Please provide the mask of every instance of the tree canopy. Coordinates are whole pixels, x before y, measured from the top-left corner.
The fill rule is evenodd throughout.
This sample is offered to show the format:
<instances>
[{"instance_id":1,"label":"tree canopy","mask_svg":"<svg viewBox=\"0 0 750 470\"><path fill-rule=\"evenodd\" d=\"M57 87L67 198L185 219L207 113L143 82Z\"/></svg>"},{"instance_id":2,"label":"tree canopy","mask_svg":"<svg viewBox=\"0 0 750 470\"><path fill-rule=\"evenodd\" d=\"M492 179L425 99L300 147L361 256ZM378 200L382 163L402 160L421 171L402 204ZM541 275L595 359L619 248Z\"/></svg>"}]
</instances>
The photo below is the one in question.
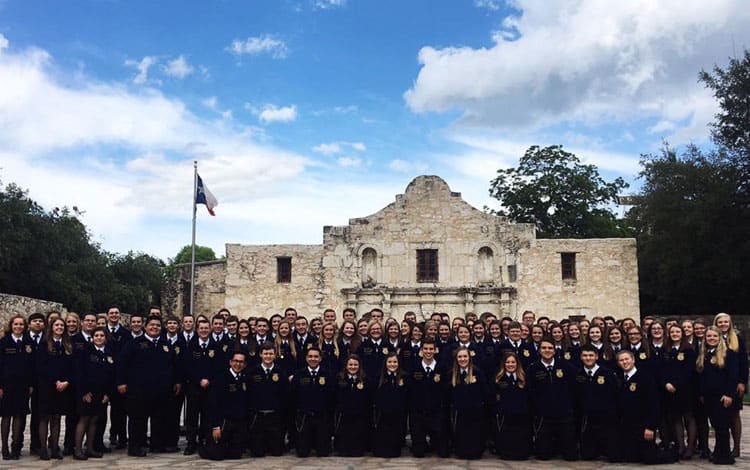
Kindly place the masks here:
<instances>
[{"instance_id":1,"label":"tree canopy","mask_svg":"<svg viewBox=\"0 0 750 470\"><path fill-rule=\"evenodd\" d=\"M195 261L197 262L212 261L217 259L215 252L212 248L204 246L196 245L195 250ZM172 261L172 264L179 264L190 263L192 255L191 245L184 245Z\"/></svg>"},{"instance_id":2,"label":"tree canopy","mask_svg":"<svg viewBox=\"0 0 750 470\"><path fill-rule=\"evenodd\" d=\"M626 232L610 208L618 199L618 194L628 186L621 177L607 183L600 175L596 166L582 163L575 154L565 151L559 144L547 147L531 146L521 158L517 167L497 170L497 178L491 181L490 195L500 201L501 208L493 212L516 221L536 224L538 238L595 238L624 236Z\"/></svg>"},{"instance_id":3,"label":"tree canopy","mask_svg":"<svg viewBox=\"0 0 750 470\"><path fill-rule=\"evenodd\" d=\"M13 183L0 190L0 291L7 293L61 302L69 309L80 312L102 311L112 304L116 304L126 312L143 311L150 303L159 303L164 264L156 258L142 253L112 254L102 250L99 244L93 241L86 227L79 218L80 214L77 209L59 208L47 211L29 197L27 192Z\"/></svg>"}]
</instances>

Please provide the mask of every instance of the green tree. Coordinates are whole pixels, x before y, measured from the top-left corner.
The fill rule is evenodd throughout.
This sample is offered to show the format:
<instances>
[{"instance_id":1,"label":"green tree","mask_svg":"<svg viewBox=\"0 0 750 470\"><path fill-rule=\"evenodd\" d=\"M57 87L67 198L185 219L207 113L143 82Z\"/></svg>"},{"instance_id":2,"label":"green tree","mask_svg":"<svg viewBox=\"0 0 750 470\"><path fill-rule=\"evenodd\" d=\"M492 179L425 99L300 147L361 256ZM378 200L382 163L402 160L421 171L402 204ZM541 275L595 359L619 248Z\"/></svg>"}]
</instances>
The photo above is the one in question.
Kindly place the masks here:
<instances>
[{"instance_id":1,"label":"green tree","mask_svg":"<svg viewBox=\"0 0 750 470\"><path fill-rule=\"evenodd\" d=\"M535 224L539 238L590 238L627 236L627 232L618 221L610 206L618 201L618 194L628 186L620 177L608 183L600 176L596 165L583 165L575 154L566 151L559 145L545 147L533 146L527 150L516 168L498 170L496 179L491 180L490 195L500 201L501 209L492 212L515 221Z\"/></svg>"},{"instance_id":2,"label":"green tree","mask_svg":"<svg viewBox=\"0 0 750 470\"><path fill-rule=\"evenodd\" d=\"M215 252L209 247L196 245L195 250L195 262L212 261L217 259ZM185 245L178 253L172 261L172 264L182 264L191 262L191 245Z\"/></svg>"},{"instance_id":3,"label":"green tree","mask_svg":"<svg viewBox=\"0 0 750 470\"><path fill-rule=\"evenodd\" d=\"M641 162L643 186L636 205L625 216L635 232L638 243L639 275L642 312L657 314L703 314L724 311L747 314L750 296L745 284L750 272L750 226L742 204L738 203L737 191L740 175L737 167L718 154L704 155L697 147L691 146L681 155L666 146L659 155L644 155Z\"/></svg>"},{"instance_id":4,"label":"green tree","mask_svg":"<svg viewBox=\"0 0 750 470\"><path fill-rule=\"evenodd\" d=\"M163 262L143 254L114 255L103 251L99 245L91 240L91 235L78 217L82 214L77 209L57 208L47 212L28 196L28 192L10 183L4 190L0 190L0 292L8 293L61 302L69 309L80 312L102 311L112 303L118 304L126 311L138 311L152 302L159 302Z\"/></svg>"},{"instance_id":5,"label":"green tree","mask_svg":"<svg viewBox=\"0 0 750 470\"><path fill-rule=\"evenodd\" d=\"M712 74L703 70L699 73L699 80L712 90L720 108L711 126L713 140L740 170L741 183L746 195L750 190L750 51L745 49L741 58L731 58L725 70L715 65Z\"/></svg>"}]
</instances>

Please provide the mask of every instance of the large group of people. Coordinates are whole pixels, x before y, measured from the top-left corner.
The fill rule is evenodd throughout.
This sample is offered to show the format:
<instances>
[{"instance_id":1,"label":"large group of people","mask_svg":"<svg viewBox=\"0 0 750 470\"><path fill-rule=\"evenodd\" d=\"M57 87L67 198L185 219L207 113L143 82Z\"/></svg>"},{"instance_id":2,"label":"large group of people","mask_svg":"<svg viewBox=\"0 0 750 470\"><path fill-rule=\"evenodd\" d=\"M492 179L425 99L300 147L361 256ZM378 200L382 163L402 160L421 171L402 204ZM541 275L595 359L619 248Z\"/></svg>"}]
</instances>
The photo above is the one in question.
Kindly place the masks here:
<instances>
[{"instance_id":1,"label":"large group of people","mask_svg":"<svg viewBox=\"0 0 750 470\"><path fill-rule=\"evenodd\" d=\"M239 318L225 309L211 315L162 316L158 306L143 314L131 314L126 328L116 305L103 314L39 313L12 316L0 341L0 425L3 459L19 459L27 426L30 431L30 452L43 460L100 458L105 453L126 449L130 456L176 452L213 459L276 456L293 449L298 457L329 455L399 457L408 442L411 455L478 459L489 449L503 459L552 458L658 463L663 459L709 458L715 464L732 464L740 449L741 422L739 415L748 380L748 363L745 345L728 314L720 313L712 321L645 318L641 319L602 317L554 321L526 310L519 319L471 313L455 318L437 312L419 322L414 312L406 312L402 321L386 317L378 307L360 316L348 307L340 319L332 308L309 320L292 308L270 317ZM709 422L715 431L712 448L709 442ZM65 419L65 435L61 437L61 420ZM109 428L109 446L103 442ZM184 428L185 443L178 446Z\"/></svg>"}]
</instances>

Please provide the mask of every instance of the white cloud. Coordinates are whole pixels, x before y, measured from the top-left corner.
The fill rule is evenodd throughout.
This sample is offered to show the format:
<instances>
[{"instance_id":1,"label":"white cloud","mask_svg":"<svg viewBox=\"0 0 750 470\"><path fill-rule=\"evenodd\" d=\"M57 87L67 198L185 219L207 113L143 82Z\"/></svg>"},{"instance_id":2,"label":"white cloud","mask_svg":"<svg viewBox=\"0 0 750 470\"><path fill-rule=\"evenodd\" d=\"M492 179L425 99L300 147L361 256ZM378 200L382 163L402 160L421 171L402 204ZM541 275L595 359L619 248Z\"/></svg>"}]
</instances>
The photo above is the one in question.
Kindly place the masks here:
<instances>
[{"instance_id":1,"label":"white cloud","mask_svg":"<svg viewBox=\"0 0 750 470\"><path fill-rule=\"evenodd\" d=\"M312 162L304 156L258 142L256 129L233 126L231 121L203 119L191 112L181 101L167 97L157 90L149 89L135 92L123 84L99 82L82 74L68 74L56 66L46 51L29 49L21 52L0 54L0 143L3 181L13 181L30 190L32 197L46 207L77 205L85 211L84 221L106 248L120 251L141 250L163 256L172 256L189 235L190 202L192 187L192 160L199 160L201 174L222 203L222 208L245 207L256 198L273 198L281 182L300 178ZM236 233L217 233L213 237L236 241ZM148 231L160 233L160 237L142 237Z\"/></svg>"},{"instance_id":2,"label":"white cloud","mask_svg":"<svg viewBox=\"0 0 750 470\"><path fill-rule=\"evenodd\" d=\"M2 54L3 50L7 49L9 46L9 42L7 38L1 33L0 34L0 54Z\"/></svg>"},{"instance_id":3,"label":"white cloud","mask_svg":"<svg viewBox=\"0 0 750 470\"><path fill-rule=\"evenodd\" d=\"M337 161L340 166L345 168L352 167L358 167L362 164L362 160L360 158L343 156L345 157L340 157Z\"/></svg>"},{"instance_id":4,"label":"white cloud","mask_svg":"<svg viewBox=\"0 0 750 470\"><path fill-rule=\"evenodd\" d=\"M217 99L214 95L205 99L201 102L204 106L212 110L216 110L217 108Z\"/></svg>"},{"instance_id":5,"label":"white cloud","mask_svg":"<svg viewBox=\"0 0 750 470\"><path fill-rule=\"evenodd\" d=\"M428 166L426 164L419 162L411 162L401 159L394 159L389 163L389 167L393 172L406 173L419 174L423 173L427 170Z\"/></svg>"},{"instance_id":6,"label":"white cloud","mask_svg":"<svg viewBox=\"0 0 750 470\"><path fill-rule=\"evenodd\" d=\"M313 151L326 155L336 154L341 152L341 144L337 143L324 144L326 143L313 147Z\"/></svg>"},{"instance_id":7,"label":"white cloud","mask_svg":"<svg viewBox=\"0 0 750 470\"><path fill-rule=\"evenodd\" d=\"M138 72L132 81L137 84L143 84L148 83L149 79L148 75L150 67L154 65L158 62L157 58L153 56L146 56L138 62L130 60L125 62L125 66L135 67L138 71Z\"/></svg>"},{"instance_id":8,"label":"white cloud","mask_svg":"<svg viewBox=\"0 0 750 470\"><path fill-rule=\"evenodd\" d=\"M680 0L612 2L561 0L553 3L537 0L517 0L512 5L523 13L504 19L501 31L493 36L496 44L487 48L453 47L442 48L424 47L418 52L421 69L412 87L403 96L413 112L443 112L456 109L462 113L459 123L464 126L504 129L537 129L562 123L590 125L647 119L690 123L674 135L703 137L707 135L705 124L713 114L705 106L705 91L697 81L697 72L725 59L733 38L739 44L750 44L750 10L742 0L717 0L708 7L702 0Z\"/></svg>"},{"instance_id":9,"label":"white cloud","mask_svg":"<svg viewBox=\"0 0 750 470\"><path fill-rule=\"evenodd\" d=\"M499 10L501 6L501 2L498 0L474 0L474 5L478 8L483 8L489 10L495 11Z\"/></svg>"},{"instance_id":10,"label":"white cloud","mask_svg":"<svg viewBox=\"0 0 750 470\"><path fill-rule=\"evenodd\" d=\"M314 0L313 4L314 8L319 9L327 9L341 7L345 6L348 0Z\"/></svg>"},{"instance_id":11,"label":"white cloud","mask_svg":"<svg viewBox=\"0 0 750 470\"><path fill-rule=\"evenodd\" d=\"M182 55L168 62L163 68L165 73L170 76L180 79L182 79L189 75L193 73L194 69L187 61L183 55Z\"/></svg>"},{"instance_id":12,"label":"white cloud","mask_svg":"<svg viewBox=\"0 0 750 470\"><path fill-rule=\"evenodd\" d=\"M236 55L257 55L267 53L276 59L282 59L286 57L288 53L288 48L285 42L267 34L262 36L249 37L245 40L235 39L230 46L229 50Z\"/></svg>"},{"instance_id":13,"label":"white cloud","mask_svg":"<svg viewBox=\"0 0 750 470\"><path fill-rule=\"evenodd\" d=\"M331 155L341 153L345 148L349 148L356 151L361 152L366 151L366 145L361 142L352 142L340 141L338 142L324 143L313 147L313 151L326 155Z\"/></svg>"},{"instance_id":14,"label":"white cloud","mask_svg":"<svg viewBox=\"0 0 750 470\"><path fill-rule=\"evenodd\" d=\"M281 107L274 105L268 104L259 112L258 116L260 121L265 123L280 122L291 122L297 119L297 110L296 105Z\"/></svg>"}]
</instances>

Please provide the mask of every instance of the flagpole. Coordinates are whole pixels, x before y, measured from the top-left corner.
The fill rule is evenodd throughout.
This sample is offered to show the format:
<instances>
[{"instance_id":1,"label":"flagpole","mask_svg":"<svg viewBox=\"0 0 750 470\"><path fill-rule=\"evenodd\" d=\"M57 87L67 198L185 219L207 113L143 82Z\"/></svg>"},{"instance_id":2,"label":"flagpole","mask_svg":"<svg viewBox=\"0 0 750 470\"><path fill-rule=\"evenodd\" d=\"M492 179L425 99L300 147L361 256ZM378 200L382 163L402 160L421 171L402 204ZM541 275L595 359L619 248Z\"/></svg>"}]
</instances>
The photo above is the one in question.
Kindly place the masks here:
<instances>
[{"instance_id":1,"label":"flagpole","mask_svg":"<svg viewBox=\"0 0 750 470\"><path fill-rule=\"evenodd\" d=\"M193 316L194 312L194 300L195 296L194 292L195 274L195 252L196 242L195 244L196 236L196 221L197 203L196 205L198 179L197 168L197 161L194 161L194 182L192 204L193 213L192 216L192 234L191 257L190 291L189 310L190 315Z\"/></svg>"}]
</instances>

